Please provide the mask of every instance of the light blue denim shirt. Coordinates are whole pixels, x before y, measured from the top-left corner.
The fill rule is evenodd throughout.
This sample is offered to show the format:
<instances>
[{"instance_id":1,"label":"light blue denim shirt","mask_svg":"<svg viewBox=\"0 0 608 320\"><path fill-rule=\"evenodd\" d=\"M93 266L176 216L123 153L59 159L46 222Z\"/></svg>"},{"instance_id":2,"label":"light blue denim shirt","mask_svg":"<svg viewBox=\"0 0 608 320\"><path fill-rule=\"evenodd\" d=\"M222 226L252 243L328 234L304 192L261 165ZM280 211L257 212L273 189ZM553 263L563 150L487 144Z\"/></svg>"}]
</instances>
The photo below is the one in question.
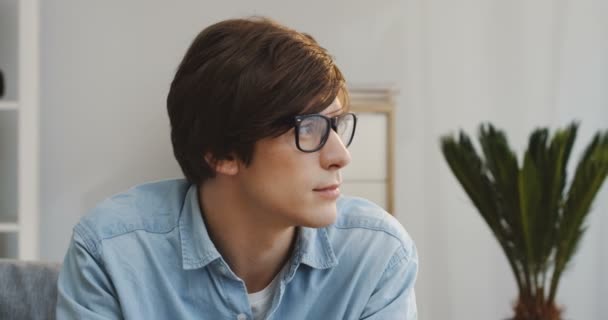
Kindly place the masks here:
<instances>
[{"instance_id":1,"label":"light blue denim shirt","mask_svg":"<svg viewBox=\"0 0 608 320\"><path fill-rule=\"evenodd\" d=\"M57 319L253 319L244 282L233 273L209 237L199 208L197 188L180 179L155 182L141 185L103 201L77 224L58 281ZM267 319L417 319L417 313L414 288L418 267L418 257L413 241L396 219L377 206L363 199L342 196L338 201L338 216L335 224L319 229L299 227L296 243L288 266L280 280Z\"/></svg>"}]
</instances>

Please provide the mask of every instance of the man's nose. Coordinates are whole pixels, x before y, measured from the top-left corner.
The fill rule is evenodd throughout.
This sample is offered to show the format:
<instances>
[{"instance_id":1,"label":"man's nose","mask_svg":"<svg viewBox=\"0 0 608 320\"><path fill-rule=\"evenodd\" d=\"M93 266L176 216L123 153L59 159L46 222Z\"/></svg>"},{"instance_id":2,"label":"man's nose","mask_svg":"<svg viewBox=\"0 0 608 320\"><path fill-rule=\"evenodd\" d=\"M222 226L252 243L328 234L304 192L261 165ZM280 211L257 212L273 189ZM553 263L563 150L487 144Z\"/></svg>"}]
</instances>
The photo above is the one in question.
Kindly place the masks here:
<instances>
[{"instance_id":1,"label":"man's nose","mask_svg":"<svg viewBox=\"0 0 608 320\"><path fill-rule=\"evenodd\" d=\"M321 150L321 165L326 169L340 169L344 167L350 163L351 157L349 152L337 133L333 130L331 130L327 141L325 145Z\"/></svg>"}]
</instances>

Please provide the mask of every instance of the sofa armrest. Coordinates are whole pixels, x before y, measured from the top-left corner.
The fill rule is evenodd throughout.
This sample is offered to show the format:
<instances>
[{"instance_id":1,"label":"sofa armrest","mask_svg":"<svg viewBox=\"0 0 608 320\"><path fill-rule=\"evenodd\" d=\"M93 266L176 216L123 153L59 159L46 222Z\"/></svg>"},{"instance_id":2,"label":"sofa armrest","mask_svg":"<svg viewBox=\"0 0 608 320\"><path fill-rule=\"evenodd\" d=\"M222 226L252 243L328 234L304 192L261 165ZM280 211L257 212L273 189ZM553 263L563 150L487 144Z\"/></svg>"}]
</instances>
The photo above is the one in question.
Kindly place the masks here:
<instances>
[{"instance_id":1,"label":"sofa armrest","mask_svg":"<svg viewBox=\"0 0 608 320\"><path fill-rule=\"evenodd\" d=\"M57 280L60 268L60 263L53 263L37 261L22 261L6 259L0 259L0 319L55 319L55 309L57 297Z\"/></svg>"}]
</instances>

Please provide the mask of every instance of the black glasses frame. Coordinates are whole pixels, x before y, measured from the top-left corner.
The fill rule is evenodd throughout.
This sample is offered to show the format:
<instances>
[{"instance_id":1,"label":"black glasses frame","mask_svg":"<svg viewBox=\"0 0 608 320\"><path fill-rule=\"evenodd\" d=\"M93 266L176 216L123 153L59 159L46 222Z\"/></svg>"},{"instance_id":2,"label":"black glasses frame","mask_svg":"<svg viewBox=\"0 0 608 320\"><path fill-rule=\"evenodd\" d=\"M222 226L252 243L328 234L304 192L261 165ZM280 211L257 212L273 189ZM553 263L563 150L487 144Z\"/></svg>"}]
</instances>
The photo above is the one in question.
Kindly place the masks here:
<instances>
[{"instance_id":1,"label":"black glasses frame","mask_svg":"<svg viewBox=\"0 0 608 320\"><path fill-rule=\"evenodd\" d=\"M299 115L294 117L295 136L296 144L297 148L301 151L306 153L310 153L315 152L323 148L327 141L329 137L330 129L337 133L337 129L339 118L352 115L353 119L353 126L352 133L349 139L350 140L343 145L347 148L352 142L355 134L357 122L357 118L356 114L352 113L345 113L331 118L321 114L313 114ZM300 145L299 136L300 126L304 120L313 117L323 118L327 123L326 129L317 148L311 150L307 150L303 149Z\"/></svg>"}]
</instances>

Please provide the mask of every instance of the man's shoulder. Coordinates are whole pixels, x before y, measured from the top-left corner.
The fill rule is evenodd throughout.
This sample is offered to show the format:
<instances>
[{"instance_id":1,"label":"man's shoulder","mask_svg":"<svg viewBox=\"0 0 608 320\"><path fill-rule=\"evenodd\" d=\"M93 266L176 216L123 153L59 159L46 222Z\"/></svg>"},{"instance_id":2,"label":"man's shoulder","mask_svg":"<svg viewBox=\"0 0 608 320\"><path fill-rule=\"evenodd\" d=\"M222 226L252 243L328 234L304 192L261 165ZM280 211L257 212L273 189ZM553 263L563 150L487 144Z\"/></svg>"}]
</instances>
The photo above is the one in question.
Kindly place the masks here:
<instances>
[{"instance_id":1,"label":"man's shoulder","mask_svg":"<svg viewBox=\"0 0 608 320\"><path fill-rule=\"evenodd\" d=\"M150 182L134 186L127 190L109 197L98 204L83 217L75 227L75 231L92 241L98 241L139 230L156 233L167 233L176 227L184 200L190 184L185 179L172 179Z\"/></svg>"},{"instance_id":2,"label":"man's shoulder","mask_svg":"<svg viewBox=\"0 0 608 320\"><path fill-rule=\"evenodd\" d=\"M366 230L370 235L370 239L386 243L391 242L398 246L400 246L407 250L412 250L413 245L413 241L410 236L402 225L396 218L381 207L370 201L362 198L349 196L342 196L337 203L338 215L337 219L333 226L336 230L342 230L348 232L348 230Z\"/></svg>"}]
</instances>

